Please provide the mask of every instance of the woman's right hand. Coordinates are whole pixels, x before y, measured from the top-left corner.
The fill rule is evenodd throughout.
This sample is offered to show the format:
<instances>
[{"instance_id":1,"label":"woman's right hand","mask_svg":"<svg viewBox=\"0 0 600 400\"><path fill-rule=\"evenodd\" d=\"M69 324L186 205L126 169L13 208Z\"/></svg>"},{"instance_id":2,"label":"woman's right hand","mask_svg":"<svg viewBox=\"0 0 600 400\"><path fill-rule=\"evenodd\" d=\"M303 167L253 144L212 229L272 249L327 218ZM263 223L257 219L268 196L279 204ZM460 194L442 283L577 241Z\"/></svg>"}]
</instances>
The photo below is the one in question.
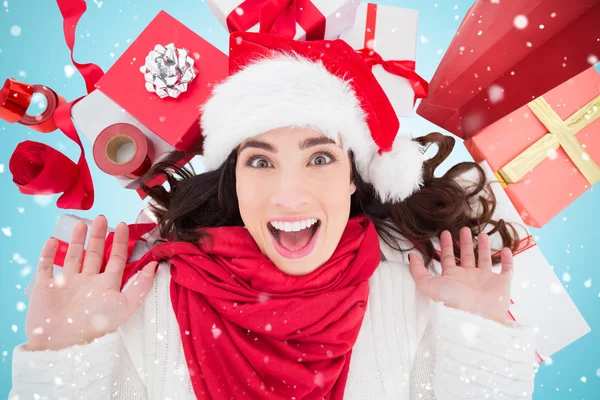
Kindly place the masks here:
<instances>
[{"instance_id":1,"label":"woman's right hand","mask_svg":"<svg viewBox=\"0 0 600 400\"><path fill-rule=\"evenodd\" d=\"M83 263L82 256L87 230L86 224L82 222L77 223L74 228L64 262L62 277L53 277L53 264L59 241L52 237L44 245L36 272L36 278L26 319L27 350L57 350L77 344L86 344L101 336L114 331L131 317L143 302L145 294L152 288L157 261L146 265L129 288L125 292L120 291L124 268L127 260L128 226L122 222L116 227L111 253L104 272L100 273L104 249L107 226L106 218L101 215L94 219Z\"/></svg>"}]
</instances>

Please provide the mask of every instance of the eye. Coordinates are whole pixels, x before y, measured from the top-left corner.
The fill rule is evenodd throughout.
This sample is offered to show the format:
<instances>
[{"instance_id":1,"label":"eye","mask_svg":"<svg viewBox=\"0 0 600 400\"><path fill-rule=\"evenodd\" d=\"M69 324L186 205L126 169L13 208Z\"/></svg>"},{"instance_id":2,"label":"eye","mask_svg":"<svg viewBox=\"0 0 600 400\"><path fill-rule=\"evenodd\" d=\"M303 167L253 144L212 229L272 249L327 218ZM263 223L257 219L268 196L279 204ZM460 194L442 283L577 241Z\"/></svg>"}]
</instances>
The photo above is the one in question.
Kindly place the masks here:
<instances>
[{"instance_id":1,"label":"eye","mask_svg":"<svg viewBox=\"0 0 600 400\"><path fill-rule=\"evenodd\" d=\"M248 160L247 165L256 168L268 168L270 164L265 158L261 157L253 157Z\"/></svg>"},{"instance_id":2,"label":"eye","mask_svg":"<svg viewBox=\"0 0 600 400\"><path fill-rule=\"evenodd\" d=\"M330 153L326 151L322 151L311 160L315 162L314 166L315 165L325 165L336 161L336 158ZM331 162L327 162L327 158L329 158Z\"/></svg>"}]
</instances>

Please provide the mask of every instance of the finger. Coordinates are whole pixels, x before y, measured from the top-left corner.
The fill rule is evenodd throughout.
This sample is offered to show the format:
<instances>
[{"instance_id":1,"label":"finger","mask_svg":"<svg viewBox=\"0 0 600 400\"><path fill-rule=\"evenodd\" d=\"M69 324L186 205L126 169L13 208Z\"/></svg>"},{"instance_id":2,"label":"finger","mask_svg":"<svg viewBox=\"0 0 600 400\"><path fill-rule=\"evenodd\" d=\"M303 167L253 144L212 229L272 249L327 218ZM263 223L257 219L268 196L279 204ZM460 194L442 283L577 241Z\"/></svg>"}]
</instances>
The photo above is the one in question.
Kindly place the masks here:
<instances>
[{"instance_id":1,"label":"finger","mask_svg":"<svg viewBox=\"0 0 600 400\"><path fill-rule=\"evenodd\" d=\"M460 231L460 253L461 266L465 268L474 268L477 266L474 254L474 250L471 230L467 227L463 227Z\"/></svg>"},{"instance_id":2,"label":"finger","mask_svg":"<svg viewBox=\"0 0 600 400\"><path fill-rule=\"evenodd\" d=\"M116 289L119 289L121 285L121 281L125 265L127 261L127 253L129 232L128 227L124 222L120 222L116 227L110 256L106 266L105 273L113 275L114 279L111 286Z\"/></svg>"},{"instance_id":3,"label":"finger","mask_svg":"<svg viewBox=\"0 0 600 400\"><path fill-rule=\"evenodd\" d=\"M83 222L79 222L74 226L71 237L65 257L64 262L63 269L65 277L74 275L80 272L85 240L87 232L87 225Z\"/></svg>"},{"instance_id":4,"label":"finger","mask_svg":"<svg viewBox=\"0 0 600 400\"><path fill-rule=\"evenodd\" d=\"M423 278L427 278L427 276L432 276L431 272L427 270L422 259L417 255L413 253L409 253L409 261L410 263L409 270L415 281L418 282L422 280Z\"/></svg>"},{"instance_id":5,"label":"finger","mask_svg":"<svg viewBox=\"0 0 600 400\"><path fill-rule=\"evenodd\" d=\"M441 290L439 284L439 280L436 280L437 276L433 274L426 268L422 259L417 254L409 253L409 259L410 263L409 270L414 279L417 289L435 301L439 301Z\"/></svg>"},{"instance_id":6,"label":"finger","mask_svg":"<svg viewBox=\"0 0 600 400\"><path fill-rule=\"evenodd\" d=\"M101 268L107 228L107 223L106 219L103 215L99 215L94 220L92 224L89 241L87 246L82 269L82 273L93 274L98 274Z\"/></svg>"},{"instance_id":7,"label":"finger","mask_svg":"<svg viewBox=\"0 0 600 400\"><path fill-rule=\"evenodd\" d=\"M513 263L514 265L512 252L509 248L505 247L501 250L501 261L502 265L501 274L511 276L513 275Z\"/></svg>"},{"instance_id":8,"label":"finger","mask_svg":"<svg viewBox=\"0 0 600 400\"><path fill-rule=\"evenodd\" d=\"M440 260L442 268L442 274L444 274L445 267L446 268L456 267L456 261L454 253L452 238L451 233L445 229L441 234L440 239L441 253Z\"/></svg>"},{"instance_id":9,"label":"finger","mask_svg":"<svg viewBox=\"0 0 600 400\"><path fill-rule=\"evenodd\" d=\"M492 266L492 262L490 246L489 237L486 233L482 232L478 235L478 268L483 269L491 270Z\"/></svg>"},{"instance_id":10,"label":"finger","mask_svg":"<svg viewBox=\"0 0 600 400\"><path fill-rule=\"evenodd\" d=\"M35 280L38 282L43 279L53 278L54 258L57 251L58 245L58 241L54 238L49 238L45 244L42 249L36 272L36 276L40 279Z\"/></svg>"},{"instance_id":11,"label":"finger","mask_svg":"<svg viewBox=\"0 0 600 400\"><path fill-rule=\"evenodd\" d=\"M155 270L158 263L154 261L147 264L138 275L133 283L123 292L127 300L127 306L128 316L132 315L137 310L147 294L151 289L156 275Z\"/></svg>"}]
</instances>

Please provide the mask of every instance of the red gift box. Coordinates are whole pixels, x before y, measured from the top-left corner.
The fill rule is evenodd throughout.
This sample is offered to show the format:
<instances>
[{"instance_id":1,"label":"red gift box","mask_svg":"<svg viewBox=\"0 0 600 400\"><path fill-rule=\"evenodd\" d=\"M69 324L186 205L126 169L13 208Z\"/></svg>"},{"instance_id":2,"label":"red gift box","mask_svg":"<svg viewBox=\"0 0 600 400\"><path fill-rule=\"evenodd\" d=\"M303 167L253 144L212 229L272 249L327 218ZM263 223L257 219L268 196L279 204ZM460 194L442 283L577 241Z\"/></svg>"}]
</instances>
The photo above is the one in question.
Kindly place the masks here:
<instances>
[{"instance_id":1,"label":"red gift box","mask_svg":"<svg viewBox=\"0 0 600 400\"><path fill-rule=\"evenodd\" d=\"M430 84L429 98L421 102L417 113L437 125L466 140L480 130L588 68L600 54L600 0L527 0L494 2L487 0L477 0L466 15L436 72Z\"/></svg>"},{"instance_id":2,"label":"red gift box","mask_svg":"<svg viewBox=\"0 0 600 400\"><path fill-rule=\"evenodd\" d=\"M600 179L600 100L600 72L592 67L545 94L485 128L472 138L463 143L477 162L487 162L526 224L539 228L548 222Z\"/></svg>"},{"instance_id":3,"label":"red gift box","mask_svg":"<svg viewBox=\"0 0 600 400\"><path fill-rule=\"evenodd\" d=\"M210 94L213 84L225 78L228 73L228 58L225 54L164 11L161 11L100 80L97 85L98 89L130 114L137 120L179 151L191 151L200 143L201 137L199 122L199 107ZM144 76L140 69L149 53L158 44L165 46L172 42L177 48L186 48L193 59L197 75L189 84L186 91L176 98L167 97L162 98L146 89Z\"/></svg>"}]
</instances>

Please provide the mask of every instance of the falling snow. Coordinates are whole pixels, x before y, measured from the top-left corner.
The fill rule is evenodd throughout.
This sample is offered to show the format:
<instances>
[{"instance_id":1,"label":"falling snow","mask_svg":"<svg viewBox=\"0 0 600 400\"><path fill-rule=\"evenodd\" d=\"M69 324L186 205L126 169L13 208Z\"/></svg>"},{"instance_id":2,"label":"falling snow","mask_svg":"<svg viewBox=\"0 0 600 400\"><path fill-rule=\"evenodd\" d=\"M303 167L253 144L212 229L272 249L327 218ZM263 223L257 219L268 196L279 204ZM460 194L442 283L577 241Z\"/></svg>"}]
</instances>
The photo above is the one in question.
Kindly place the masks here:
<instances>
[{"instance_id":1,"label":"falling snow","mask_svg":"<svg viewBox=\"0 0 600 400\"><path fill-rule=\"evenodd\" d=\"M31 266L27 265L25 267L21 269L20 274L21 277L26 277L30 275L32 271L32 270Z\"/></svg>"},{"instance_id":2,"label":"falling snow","mask_svg":"<svg viewBox=\"0 0 600 400\"><path fill-rule=\"evenodd\" d=\"M10 32L11 35L17 37L21 35L21 27L15 25L11 27Z\"/></svg>"},{"instance_id":3,"label":"falling snow","mask_svg":"<svg viewBox=\"0 0 600 400\"><path fill-rule=\"evenodd\" d=\"M14 253L12 259L12 261L16 262L17 264L22 265L27 264L27 260L24 258L18 253Z\"/></svg>"},{"instance_id":4,"label":"falling snow","mask_svg":"<svg viewBox=\"0 0 600 400\"><path fill-rule=\"evenodd\" d=\"M4 164L0 164L0 173L3 173L4 171Z\"/></svg>"},{"instance_id":5,"label":"falling snow","mask_svg":"<svg viewBox=\"0 0 600 400\"><path fill-rule=\"evenodd\" d=\"M12 232L11 227L4 227L3 229L2 227L2 232L5 236L10 237L12 237Z\"/></svg>"},{"instance_id":6,"label":"falling snow","mask_svg":"<svg viewBox=\"0 0 600 400\"><path fill-rule=\"evenodd\" d=\"M498 103L502 101L504 97L504 90L500 85L494 84L489 87L488 92L488 97L491 103L494 104Z\"/></svg>"},{"instance_id":7,"label":"falling snow","mask_svg":"<svg viewBox=\"0 0 600 400\"><path fill-rule=\"evenodd\" d=\"M324 376L323 374L319 372L320 373L316 373L314 379L314 384L321 388L325 387L324 386Z\"/></svg>"},{"instance_id":8,"label":"falling snow","mask_svg":"<svg viewBox=\"0 0 600 400\"><path fill-rule=\"evenodd\" d=\"M526 28L528 24L528 18L524 15L519 15L514 18L514 25L517 29L521 29L521 30Z\"/></svg>"},{"instance_id":9,"label":"falling snow","mask_svg":"<svg viewBox=\"0 0 600 400\"><path fill-rule=\"evenodd\" d=\"M551 292L555 294L560 294L563 292L563 288L562 285L554 283L552 284L551 285Z\"/></svg>"},{"instance_id":10,"label":"falling snow","mask_svg":"<svg viewBox=\"0 0 600 400\"><path fill-rule=\"evenodd\" d=\"M267 302L270 298L270 295L266 293L260 293L257 300L258 300L259 303L263 303Z\"/></svg>"},{"instance_id":11,"label":"falling snow","mask_svg":"<svg viewBox=\"0 0 600 400\"><path fill-rule=\"evenodd\" d=\"M64 72L66 77L69 78L74 75L75 72L75 68L71 65L65 65L64 68Z\"/></svg>"},{"instance_id":12,"label":"falling snow","mask_svg":"<svg viewBox=\"0 0 600 400\"><path fill-rule=\"evenodd\" d=\"M216 324L213 324L212 329L213 338L216 339L221 335L222 331L218 328L217 329Z\"/></svg>"},{"instance_id":13,"label":"falling snow","mask_svg":"<svg viewBox=\"0 0 600 400\"><path fill-rule=\"evenodd\" d=\"M39 205L43 207L46 207L54 201L54 195L34 195L33 198L34 202Z\"/></svg>"},{"instance_id":14,"label":"falling snow","mask_svg":"<svg viewBox=\"0 0 600 400\"><path fill-rule=\"evenodd\" d=\"M591 278L587 280L584 283L584 287L586 288L590 288L592 285L592 280Z\"/></svg>"}]
</instances>

